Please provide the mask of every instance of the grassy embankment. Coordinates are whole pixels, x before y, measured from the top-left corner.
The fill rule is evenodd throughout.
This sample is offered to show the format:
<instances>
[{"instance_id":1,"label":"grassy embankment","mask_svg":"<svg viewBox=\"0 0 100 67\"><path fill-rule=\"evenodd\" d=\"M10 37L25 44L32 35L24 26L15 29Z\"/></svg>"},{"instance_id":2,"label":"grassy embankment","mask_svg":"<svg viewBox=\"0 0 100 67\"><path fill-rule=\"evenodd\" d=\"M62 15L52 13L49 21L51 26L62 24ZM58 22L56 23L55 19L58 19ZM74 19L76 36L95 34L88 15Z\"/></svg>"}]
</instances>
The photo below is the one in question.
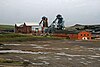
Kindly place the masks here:
<instances>
[{"instance_id":1,"label":"grassy embankment","mask_svg":"<svg viewBox=\"0 0 100 67\"><path fill-rule=\"evenodd\" d=\"M17 34L11 33L6 33L4 34L0 34L0 42L19 42L32 41L40 41L45 40L43 41L48 40L58 40L62 38L49 37L40 36L26 35ZM0 25L0 30L13 30L14 28L14 26L10 25Z\"/></svg>"},{"instance_id":2,"label":"grassy embankment","mask_svg":"<svg viewBox=\"0 0 100 67\"><path fill-rule=\"evenodd\" d=\"M50 37L40 36L26 35L16 34L12 33L14 34L0 34L0 42L19 42L32 41L39 41L52 40L61 40L63 38L52 37L48 36Z\"/></svg>"},{"instance_id":3,"label":"grassy embankment","mask_svg":"<svg viewBox=\"0 0 100 67\"><path fill-rule=\"evenodd\" d=\"M14 28L14 26L10 25L0 25L0 30L13 30Z\"/></svg>"}]
</instances>

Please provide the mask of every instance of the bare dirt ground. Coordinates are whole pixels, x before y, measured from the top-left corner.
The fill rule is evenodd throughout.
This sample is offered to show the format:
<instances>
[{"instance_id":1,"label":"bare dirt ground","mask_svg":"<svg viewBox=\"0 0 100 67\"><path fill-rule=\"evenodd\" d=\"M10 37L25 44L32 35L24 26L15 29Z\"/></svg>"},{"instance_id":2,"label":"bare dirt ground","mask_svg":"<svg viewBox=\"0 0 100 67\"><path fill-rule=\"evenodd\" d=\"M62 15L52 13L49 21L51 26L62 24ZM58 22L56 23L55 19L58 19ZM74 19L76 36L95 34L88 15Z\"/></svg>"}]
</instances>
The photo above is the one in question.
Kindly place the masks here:
<instances>
[{"instance_id":1,"label":"bare dirt ground","mask_svg":"<svg viewBox=\"0 0 100 67\"><path fill-rule=\"evenodd\" d=\"M5 44L0 46L0 67L100 67L100 42L92 41L76 41L60 40L57 40L53 41L36 41L30 42L16 43L10 44L12 43L6 44L5 42Z\"/></svg>"}]
</instances>

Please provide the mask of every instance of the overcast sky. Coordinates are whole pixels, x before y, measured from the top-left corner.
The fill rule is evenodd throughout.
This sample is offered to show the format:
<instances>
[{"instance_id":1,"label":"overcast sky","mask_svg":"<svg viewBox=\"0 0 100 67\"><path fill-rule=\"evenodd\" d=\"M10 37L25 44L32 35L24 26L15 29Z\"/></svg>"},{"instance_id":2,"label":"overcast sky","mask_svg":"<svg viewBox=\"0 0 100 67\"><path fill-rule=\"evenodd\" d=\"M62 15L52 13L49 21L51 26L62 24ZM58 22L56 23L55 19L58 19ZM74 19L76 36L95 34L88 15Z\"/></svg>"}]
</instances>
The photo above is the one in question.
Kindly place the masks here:
<instances>
[{"instance_id":1,"label":"overcast sky","mask_svg":"<svg viewBox=\"0 0 100 67\"><path fill-rule=\"evenodd\" d=\"M10 24L14 25L15 23L20 24L18 23L29 22L35 22L39 23L39 20L40 22L42 16L47 16L49 20L49 24L54 20L56 15L59 14L63 15L63 16L66 26L73 25L77 23L84 24L100 24L100 0L0 0L0 24Z\"/></svg>"}]
</instances>

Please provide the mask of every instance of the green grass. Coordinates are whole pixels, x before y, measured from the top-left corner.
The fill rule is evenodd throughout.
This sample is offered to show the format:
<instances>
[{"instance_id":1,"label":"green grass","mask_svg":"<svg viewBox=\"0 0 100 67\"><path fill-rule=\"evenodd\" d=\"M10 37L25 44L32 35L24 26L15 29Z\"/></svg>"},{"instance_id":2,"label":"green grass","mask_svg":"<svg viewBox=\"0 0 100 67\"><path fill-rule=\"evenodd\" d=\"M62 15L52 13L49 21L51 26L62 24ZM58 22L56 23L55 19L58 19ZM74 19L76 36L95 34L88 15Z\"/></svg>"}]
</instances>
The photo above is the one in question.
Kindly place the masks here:
<instances>
[{"instance_id":1,"label":"green grass","mask_svg":"<svg viewBox=\"0 0 100 67\"><path fill-rule=\"evenodd\" d=\"M14 26L10 25L0 25L0 30L10 30L14 29Z\"/></svg>"},{"instance_id":2,"label":"green grass","mask_svg":"<svg viewBox=\"0 0 100 67\"><path fill-rule=\"evenodd\" d=\"M39 36L28 35L14 34L0 34L0 42L19 42L32 41L40 41L53 40L61 40L62 38L53 37L49 37Z\"/></svg>"}]
</instances>

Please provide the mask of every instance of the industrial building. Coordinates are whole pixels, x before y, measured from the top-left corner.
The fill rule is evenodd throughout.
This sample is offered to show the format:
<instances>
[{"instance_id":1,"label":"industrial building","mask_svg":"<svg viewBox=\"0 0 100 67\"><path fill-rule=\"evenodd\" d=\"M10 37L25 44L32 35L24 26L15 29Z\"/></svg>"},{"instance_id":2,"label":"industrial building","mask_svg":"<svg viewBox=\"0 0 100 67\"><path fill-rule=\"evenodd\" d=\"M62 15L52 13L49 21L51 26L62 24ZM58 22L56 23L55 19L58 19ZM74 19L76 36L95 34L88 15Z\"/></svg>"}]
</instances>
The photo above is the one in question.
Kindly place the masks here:
<instances>
[{"instance_id":1,"label":"industrial building","mask_svg":"<svg viewBox=\"0 0 100 67\"><path fill-rule=\"evenodd\" d=\"M71 33L67 34L67 37L68 35L70 39L74 39L83 40L91 40L92 34L90 32L84 31L79 31L81 32Z\"/></svg>"},{"instance_id":2,"label":"industrial building","mask_svg":"<svg viewBox=\"0 0 100 67\"><path fill-rule=\"evenodd\" d=\"M41 26L37 25L27 25L25 22L24 24L17 26L17 24L15 24L15 33L30 34L41 33L42 31L42 30Z\"/></svg>"},{"instance_id":3,"label":"industrial building","mask_svg":"<svg viewBox=\"0 0 100 67\"><path fill-rule=\"evenodd\" d=\"M40 34L38 35L45 34L49 34L56 37L60 37L72 39L85 40L91 40L92 35L91 34L90 32L84 31L70 31L64 30L65 26L64 25L64 21L62 15L58 14L55 19L51 24L52 25L48 26L48 18L44 16L42 18L39 24L37 25L28 25L25 23L19 26L18 27L15 23L15 33L31 34L37 34L35 35Z\"/></svg>"}]
</instances>

